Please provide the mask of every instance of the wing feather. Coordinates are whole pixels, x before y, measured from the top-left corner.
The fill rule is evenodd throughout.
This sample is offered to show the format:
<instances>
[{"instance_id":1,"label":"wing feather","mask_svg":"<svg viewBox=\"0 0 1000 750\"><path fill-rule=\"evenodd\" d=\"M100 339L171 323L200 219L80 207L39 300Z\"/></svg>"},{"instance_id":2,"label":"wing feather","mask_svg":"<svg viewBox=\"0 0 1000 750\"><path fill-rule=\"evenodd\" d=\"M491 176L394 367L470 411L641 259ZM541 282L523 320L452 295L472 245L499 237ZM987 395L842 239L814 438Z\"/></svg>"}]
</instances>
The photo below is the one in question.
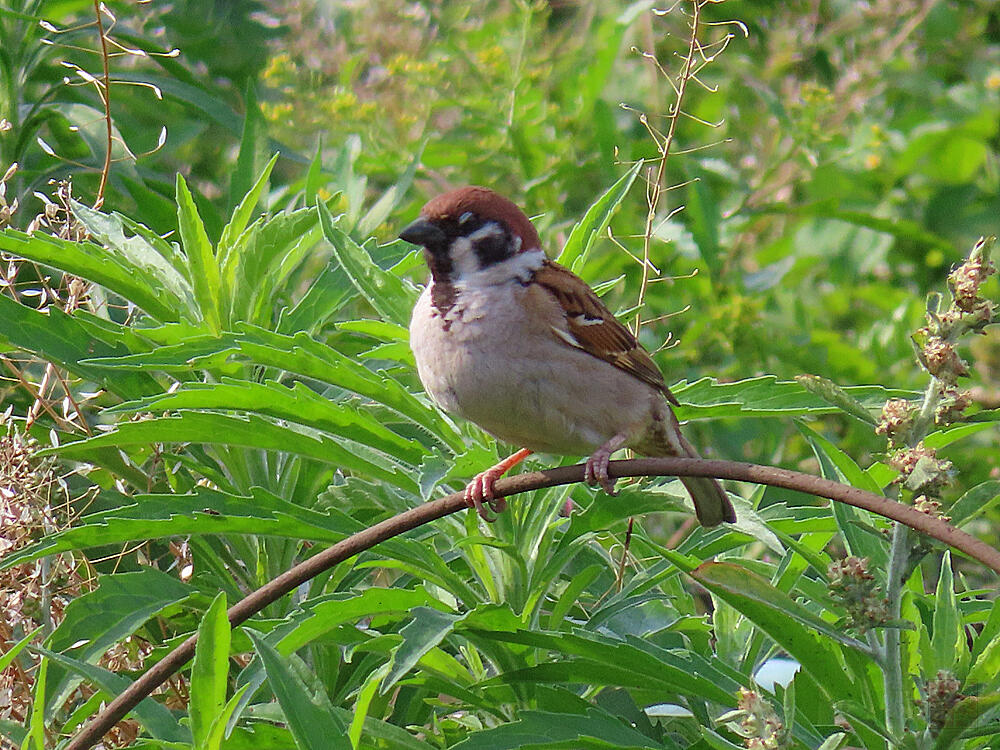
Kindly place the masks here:
<instances>
[{"instance_id":1,"label":"wing feather","mask_svg":"<svg viewBox=\"0 0 1000 750\"><path fill-rule=\"evenodd\" d=\"M576 346L634 376L662 393L673 405L678 403L666 385L658 367L629 330L617 320L600 299L584 281L567 269L551 261L547 261L535 272L534 280L554 298L565 314L565 328L553 326L553 330L560 340L569 345Z\"/></svg>"}]
</instances>

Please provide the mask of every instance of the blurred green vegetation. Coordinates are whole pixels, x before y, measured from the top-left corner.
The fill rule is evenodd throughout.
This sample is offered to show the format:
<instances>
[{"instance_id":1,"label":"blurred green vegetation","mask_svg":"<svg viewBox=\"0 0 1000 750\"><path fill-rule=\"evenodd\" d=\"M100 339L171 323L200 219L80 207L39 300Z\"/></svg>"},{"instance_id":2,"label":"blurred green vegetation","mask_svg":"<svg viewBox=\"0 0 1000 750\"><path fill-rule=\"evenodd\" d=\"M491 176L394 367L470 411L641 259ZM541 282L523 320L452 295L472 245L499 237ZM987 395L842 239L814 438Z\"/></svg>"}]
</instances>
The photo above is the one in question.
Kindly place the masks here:
<instances>
[{"instance_id":1,"label":"blurred green vegetation","mask_svg":"<svg viewBox=\"0 0 1000 750\"><path fill-rule=\"evenodd\" d=\"M771 698L796 729L788 747L817 747L837 731L821 675L827 648L875 687L838 705L837 725L856 722L851 742L882 743L878 668L857 643L821 629L845 624L843 608L826 596L824 562L858 546L886 557L885 526L816 510L810 498L744 487L747 528L694 534L668 550L678 517L654 513L636 531L632 577L614 591L627 507L602 505L586 487L571 490L584 511L565 522L554 510L570 495L552 491L526 498L485 536L474 519L455 519L325 576L227 641L220 636L220 589L232 601L343 534L465 480L500 450L467 424L454 426L421 402L402 324L423 265L395 235L435 193L464 184L485 184L511 197L533 216L551 258L599 197L643 159L637 180L577 270L629 321L640 297L647 190L676 96L670 80L686 51L690 6L584 0L501 0L485 3L291 0L107 2L114 156L101 212L70 204L65 179L81 204L95 205L106 146L93 3L76 0L8 0L0 10L0 175L15 161L0 202L5 254L0 395L17 422L38 409L24 382L41 383L49 360L71 373L73 398L29 418L35 438L83 439L64 453L88 463L62 483L89 520L49 542L56 552L97 547L114 558L86 564L103 576L46 644L52 651L93 636L82 610L109 600L107 634L135 661L126 637L140 632L151 661L196 625L235 655L255 649L264 664L239 662L248 705L267 672L277 703L255 702L254 730L280 747L314 747L349 731L352 747L497 747L570 747L548 731L571 714L589 731L586 747L733 747L739 733L703 729L760 663L777 652L816 658L814 670ZM885 487L887 442L860 420L785 382L807 373L846 387L874 415L883 397L926 388L910 335L924 323L927 302L980 236L1000 233L1000 7L991 0L796 0L786 3L733 0L704 4L700 70L689 86L666 167L649 256L657 272L643 293L641 337L684 402L692 439L708 456L775 464ZM940 669L975 676L981 717L994 710L1000 617L975 590L994 582L969 562L935 554L909 578L903 644L909 677L907 747L986 746L932 722L922 701ZM937 439L959 478L944 494L946 506L961 496L968 530L997 545L997 506L977 518L971 508L996 497L997 431L991 426ZM39 689L48 713L0 725L25 743L94 712L101 692L51 708L74 691L77 672L111 692L120 689L64 657ZM960 347L971 368L972 421L992 422L1000 406L1000 333L995 326ZM201 663L191 704L193 740L206 748L222 740L205 719L225 698L226 665ZM714 633L703 616L708 596L684 586L679 573L712 556L728 556L730 566L696 574L712 596ZM697 719L651 725L646 710L661 692L688 706ZM150 712L138 720L160 742L191 739L173 718ZM659 486L623 495L638 513L679 503ZM345 602L370 618L362 629L347 614L326 632L311 619ZM71 273L93 282L80 315L64 316ZM547 685L582 683L600 665L614 689L575 692ZM292 733L266 722L314 699L318 716L289 718ZM727 583L734 570L776 610L761 609ZM114 547L152 534L165 537L121 556ZM224 747L253 746L252 732L241 726ZM72 657L92 664L102 655L97 640ZM131 598L145 596L148 624L134 620ZM784 617L799 647L775 636ZM85 231L110 253L73 241ZM1000 297L995 276L981 290L988 300ZM809 612L775 601L789 591ZM629 683L646 658L654 674ZM954 593L952 563L966 590ZM695 382L710 376L733 390ZM687 691L684 668L700 676Z\"/></svg>"}]
</instances>

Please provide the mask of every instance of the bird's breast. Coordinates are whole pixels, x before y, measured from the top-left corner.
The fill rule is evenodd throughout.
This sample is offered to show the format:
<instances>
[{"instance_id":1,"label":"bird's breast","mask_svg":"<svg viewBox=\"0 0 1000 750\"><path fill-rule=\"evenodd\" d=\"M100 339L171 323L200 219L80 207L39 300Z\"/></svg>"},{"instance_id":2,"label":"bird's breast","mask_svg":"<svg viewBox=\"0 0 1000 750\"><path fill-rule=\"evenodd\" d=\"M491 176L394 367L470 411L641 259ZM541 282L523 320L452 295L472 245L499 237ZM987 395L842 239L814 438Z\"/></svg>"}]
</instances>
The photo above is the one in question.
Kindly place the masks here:
<instances>
[{"instance_id":1,"label":"bird's breast","mask_svg":"<svg viewBox=\"0 0 1000 750\"><path fill-rule=\"evenodd\" d=\"M657 391L612 365L562 342L552 331L551 321L529 312L525 303L526 287L516 281L473 291L459 291L451 308L443 313L432 305L433 290L426 289L415 307L411 327L411 342L420 378L430 397L446 411L472 421L501 440L540 452L570 455L586 455L617 433L640 435L653 413L665 405Z\"/></svg>"}]
</instances>

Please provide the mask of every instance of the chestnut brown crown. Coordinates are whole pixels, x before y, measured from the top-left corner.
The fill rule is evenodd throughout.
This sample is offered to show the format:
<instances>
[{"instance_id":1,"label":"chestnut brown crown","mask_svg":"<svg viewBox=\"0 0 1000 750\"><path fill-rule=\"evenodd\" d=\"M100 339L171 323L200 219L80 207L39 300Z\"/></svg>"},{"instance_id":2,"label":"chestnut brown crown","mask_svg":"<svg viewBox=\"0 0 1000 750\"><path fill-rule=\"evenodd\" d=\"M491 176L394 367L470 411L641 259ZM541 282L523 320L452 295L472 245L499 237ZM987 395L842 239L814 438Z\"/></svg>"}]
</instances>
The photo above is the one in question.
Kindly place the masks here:
<instances>
[{"instance_id":1,"label":"chestnut brown crown","mask_svg":"<svg viewBox=\"0 0 1000 750\"><path fill-rule=\"evenodd\" d=\"M457 222L464 214L471 213L486 221L496 221L501 223L515 236L520 238L519 252L541 248L540 238L536 230L526 215L516 204L492 190L484 187L467 186L441 194L425 204L420 213L422 218L435 222L452 220Z\"/></svg>"}]
</instances>

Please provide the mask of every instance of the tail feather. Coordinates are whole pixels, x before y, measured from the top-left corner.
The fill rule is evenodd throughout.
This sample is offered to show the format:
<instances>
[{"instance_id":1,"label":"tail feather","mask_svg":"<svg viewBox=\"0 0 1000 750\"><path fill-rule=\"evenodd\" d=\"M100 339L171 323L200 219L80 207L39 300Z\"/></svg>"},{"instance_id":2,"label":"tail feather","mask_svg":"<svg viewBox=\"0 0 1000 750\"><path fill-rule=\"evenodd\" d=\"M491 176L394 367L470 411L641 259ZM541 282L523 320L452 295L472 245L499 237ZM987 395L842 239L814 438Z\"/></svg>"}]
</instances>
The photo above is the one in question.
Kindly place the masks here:
<instances>
[{"instance_id":1,"label":"tail feather","mask_svg":"<svg viewBox=\"0 0 1000 750\"><path fill-rule=\"evenodd\" d=\"M724 521L733 524L736 520L735 512L727 494L718 480L707 477L679 477L680 480L690 494L695 506L696 514L701 525L708 527L716 526ZM648 455L668 455L681 457L700 458L699 454L681 433L679 423L669 406L665 406L663 428L653 447L655 451L650 452L642 451Z\"/></svg>"},{"instance_id":2,"label":"tail feather","mask_svg":"<svg viewBox=\"0 0 1000 750\"><path fill-rule=\"evenodd\" d=\"M694 503L697 517L702 526L709 527L715 526L723 522L735 523L736 519L735 511L727 494L719 481L713 478L703 477L680 477L681 482L688 491ZM691 458L701 458L693 447L678 430L677 436L685 455Z\"/></svg>"}]
</instances>

